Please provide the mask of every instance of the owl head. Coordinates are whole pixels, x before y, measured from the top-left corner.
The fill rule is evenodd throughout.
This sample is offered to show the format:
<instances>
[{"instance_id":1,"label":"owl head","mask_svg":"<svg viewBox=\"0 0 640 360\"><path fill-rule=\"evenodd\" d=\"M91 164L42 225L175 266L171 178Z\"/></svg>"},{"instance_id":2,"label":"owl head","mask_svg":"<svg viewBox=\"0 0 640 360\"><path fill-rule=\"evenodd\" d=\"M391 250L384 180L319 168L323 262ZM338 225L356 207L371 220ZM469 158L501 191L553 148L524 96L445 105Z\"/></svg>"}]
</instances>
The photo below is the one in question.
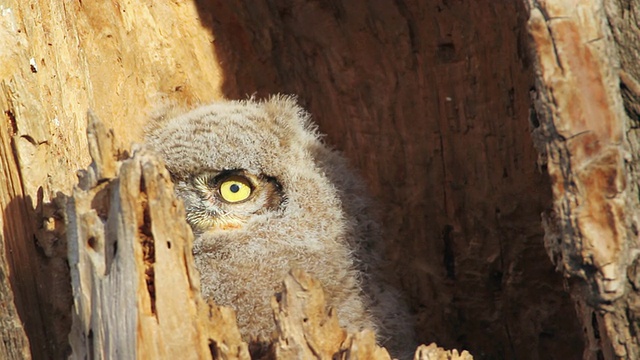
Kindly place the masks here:
<instances>
[{"instance_id":1,"label":"owl head","mask_svg":"<svg viewBox=\"0 0 640 360\"><path fill-rule=\"evenodd\" d=\"M259 224L275 225L276 220L304 222L304 213L312 212L324 220L305 227L306 236L331 229L332 222L339 222L342 217L335 188L327 178L320 159L326 150L308 114L297 105L294 98L286 96L275 96L265 101L227 101L211 104L174 117L166 116L157 120L147 129L147 143L160 154L173 178L178 196L184 200L188 221L196 235L210 232L239 230Z\"/></svg>"}]
</instances>

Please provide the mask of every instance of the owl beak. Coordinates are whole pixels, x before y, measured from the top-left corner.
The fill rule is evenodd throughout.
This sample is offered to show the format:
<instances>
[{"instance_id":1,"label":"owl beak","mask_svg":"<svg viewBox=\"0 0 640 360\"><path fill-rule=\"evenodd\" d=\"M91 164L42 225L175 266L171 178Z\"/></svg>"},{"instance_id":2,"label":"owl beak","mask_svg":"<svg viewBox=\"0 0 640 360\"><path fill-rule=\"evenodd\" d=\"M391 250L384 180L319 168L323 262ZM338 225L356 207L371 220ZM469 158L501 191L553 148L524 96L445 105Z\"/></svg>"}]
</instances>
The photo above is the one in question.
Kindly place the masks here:
<instances>
[{"instance_id":1,"label":"owl beak","mask_svg":"<svg viewBox=\"0 0 640 360\"><path fill-rule=\"evenodd\" d=\"M207 231L219 231L236 230L242 228L245 222L240 218L236 216L230 215L222 210L217 206L216 206L215 202L210 200L209 205L206 210L209 216L208 222L209 224Z\"/></svg>"},{"instance_id":2,"label":"owl beak","mask_svg":"<svg viewBox=\"0 0 640 360\"><path fill-rule=\"evenodd\" d=\"M226 223L222 225L221 225L215 229L224 230L222 231L235 230L239 229L243 226L241 224L237 223Z\"/></svg>"}]
</instances>

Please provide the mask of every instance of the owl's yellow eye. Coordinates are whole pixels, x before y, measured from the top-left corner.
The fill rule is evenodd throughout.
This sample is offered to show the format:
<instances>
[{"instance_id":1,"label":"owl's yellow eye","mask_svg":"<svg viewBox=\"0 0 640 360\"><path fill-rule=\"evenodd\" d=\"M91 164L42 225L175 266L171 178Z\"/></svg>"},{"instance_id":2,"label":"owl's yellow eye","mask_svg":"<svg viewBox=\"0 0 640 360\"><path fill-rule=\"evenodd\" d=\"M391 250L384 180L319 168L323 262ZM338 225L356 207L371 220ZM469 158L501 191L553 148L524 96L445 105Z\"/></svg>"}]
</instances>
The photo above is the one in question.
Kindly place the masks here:
<instances>
[{"instance_id":1,"label":"owl's yellow eye","mask_svg":"<svg viewBox=\"0 0 640 360\"><path fill-rule=\"evenodd\" d=\"M228 178L221 182L219 189L221 197L226 201L232 203L239 202L245 200L250 196L252 192L252 188L250 182L245 178L238 176L233 176Z\"/></svg>"}]
</instances>

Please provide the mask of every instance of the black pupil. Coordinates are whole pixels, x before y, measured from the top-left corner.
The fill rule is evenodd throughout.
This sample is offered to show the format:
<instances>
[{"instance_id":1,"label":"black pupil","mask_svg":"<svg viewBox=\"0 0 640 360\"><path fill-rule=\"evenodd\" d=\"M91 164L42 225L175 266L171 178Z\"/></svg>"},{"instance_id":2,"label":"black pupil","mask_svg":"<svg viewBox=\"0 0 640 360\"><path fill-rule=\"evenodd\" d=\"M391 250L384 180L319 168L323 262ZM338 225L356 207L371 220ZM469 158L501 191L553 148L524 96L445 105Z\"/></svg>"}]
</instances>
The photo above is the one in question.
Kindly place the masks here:
<instances>
[{"instance_id":1,"label":"black pupil","mask_svg":"<svg viewBox=\"0 0 640 360\"><path fill-rule=\"evenodd\" d=\"M231 192L236 193L240 190L240 186L236 184L232 184L229 189L230 189Z\"/></svg>"}]
</instances>

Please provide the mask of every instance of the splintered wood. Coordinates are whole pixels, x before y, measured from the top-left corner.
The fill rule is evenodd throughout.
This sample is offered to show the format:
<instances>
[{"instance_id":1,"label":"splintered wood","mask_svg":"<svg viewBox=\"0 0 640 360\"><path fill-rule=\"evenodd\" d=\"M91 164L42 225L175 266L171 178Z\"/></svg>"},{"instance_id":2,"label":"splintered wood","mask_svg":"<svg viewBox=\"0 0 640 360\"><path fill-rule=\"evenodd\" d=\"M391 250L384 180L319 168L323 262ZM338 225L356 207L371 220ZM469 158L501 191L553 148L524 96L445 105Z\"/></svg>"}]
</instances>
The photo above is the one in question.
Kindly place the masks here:
<instances>
[{"instance_id":1,"label":"splintered wood","mask_svg":"<svg viewBox=\"0 0 640 360\"><path fill-rule=\"evenodd\" d=\"M294 269L284 281L284 292L271 300L279 336L275 344L275 354L277 359L368 359L391 360L390 356L385 349L377 346L374 333L368 330L353 334L349 334L339 326L336 314L333 310L326 311L323 291L319 282L298 269Z\"/></svg>"},{"instance_id":2,"label":"splintered wood","mask_svg":"<svg viewBox=\"0 0 640 360\"><path fill-rule=\"evenodd\" d=\"M93 161L90 167L81 174L79 184L67 202L69 260L74 300L73 323L70 339L74 358L111 359L121 358L132 359L250 359L249 345L241 339L233 310L206 302L200 297L199 278L191 253L192 234L186 223L183 204L175 198L169 174L155 155L143 148L136 150L132 158L120 160L114 145L113 136L90 112L88 128L89 147ZM326 308L323 291L318 281L299 270L293 270L284 281L284 291L271 299L278 333L260 357L264 359L391 359L386 350L376 345L375 336L370 330L350 335L339 326L335 311ZM472 359L467 357L447 357L448 352L436 348L426 351L421 348L414 359Z\"/></svg>"},{"instance_id":3,"label":"splintered wood","mask_svg":"<svg viewBox=\"0 0 640 360\"><path fill-rule=\"evenodd\" d=\"M212 350L218 358L248 359L248 349L240 338L232 310L210 307L200 298L198 274L193 265L191 250L192 235L184 219L184 209L174 196L169 174L155 156L143 150L138 151L134 157L121 162L117 161L111 133L90 114L88 130L89 148L94 162L83 175L67 205L69 254L74 300L73 326L70 338L74 358L114 359L121 358L157 359L161 358L210 359Z\"/></svg>"},{"instance_id":4,"label":"splintered wood","mask_svg":"<svg viewBox=\"0 0 640 360\"><path fill-rule=\"evenodd\" d=\"M284 282L284 292L278 297L272 299L272 306L279 334L278 340L276 344L275 351L279 359L324 358L331 358L347 337L346 331L340 328L336 314L332 310L325 314L324 303L324 295L319 283L298 269L292 271L293 277L288 277Z\"/></svg>"},{"instance_id":5,"label":"splintered wood","mask_svg":"<svg viewBox=\"0 0 640 360\"><path fill-rule=\"evenodd\" d=\"M473 358L469 352L463 350L460 354L457 350L446 350L437 346L437 345L433 343L427 346L423 345L419 346L415 354L414 360L473 360Z\"/></svg>"}]
</instances>

